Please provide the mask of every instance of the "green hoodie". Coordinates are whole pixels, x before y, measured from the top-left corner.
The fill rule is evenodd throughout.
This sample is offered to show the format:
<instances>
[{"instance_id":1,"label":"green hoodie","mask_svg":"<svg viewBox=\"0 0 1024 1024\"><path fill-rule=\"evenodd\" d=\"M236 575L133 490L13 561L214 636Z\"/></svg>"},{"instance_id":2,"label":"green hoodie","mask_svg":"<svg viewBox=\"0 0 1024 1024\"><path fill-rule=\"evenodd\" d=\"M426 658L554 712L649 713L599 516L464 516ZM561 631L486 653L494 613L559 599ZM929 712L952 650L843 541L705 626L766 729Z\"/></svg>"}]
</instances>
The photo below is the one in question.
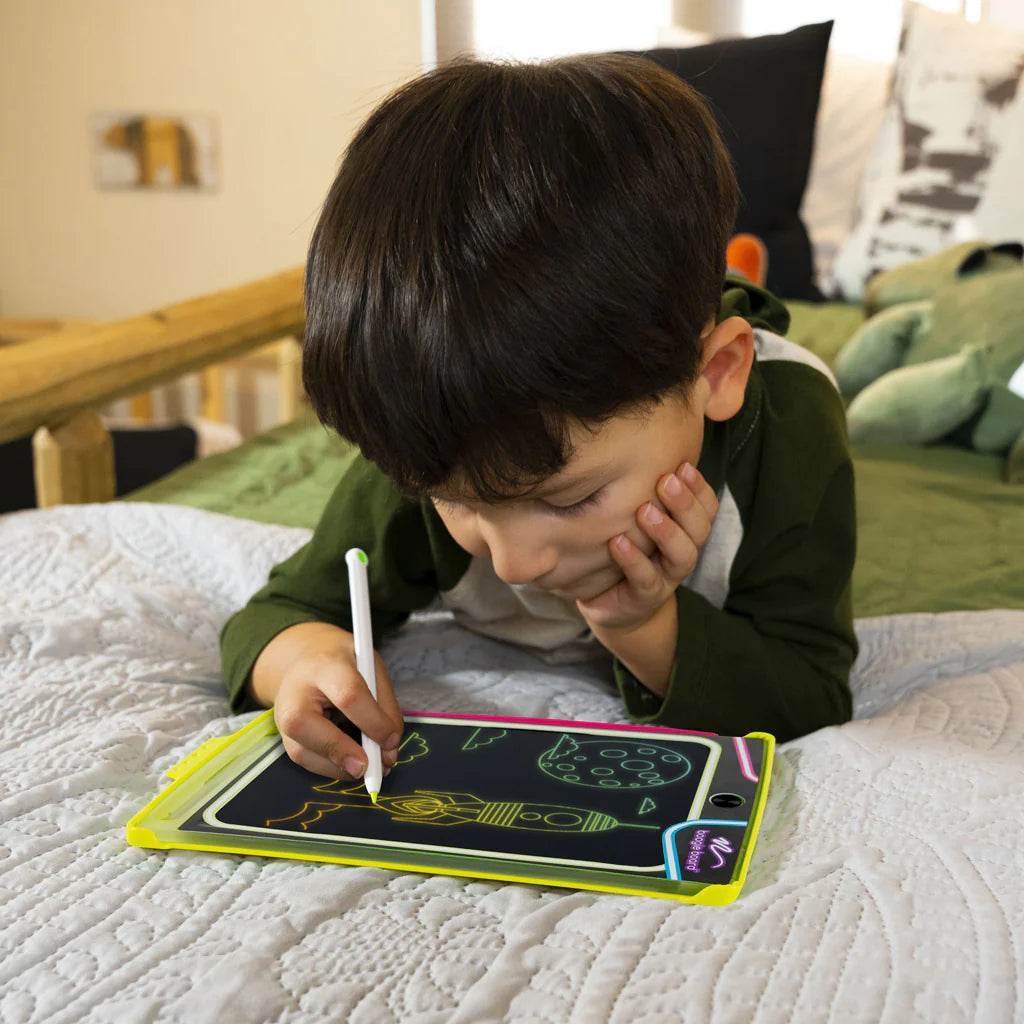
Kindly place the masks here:
<instances>
[{"instance_id":1,"label":"green hoodie","mask_svg":"<svg viewBox=\"0 0 1024 1024\"><path fill-rule=\"evenodd\" d=\"M649 691L617 660L613 670L628 713L637 722L739 735L755 730L771 732L781 741L848 719L852 710L848 679L857 648L852 622L850 581L855 553L854 484L842 403L828 369L813 355L779 336L788 328L788 312L773 296L743 281L729 279L718 318L741 315L755 328L755 358L742 409L728 422L708 421L698 468L719 497L719 511L695 571L677 590L679 633L670 683L664 699ZM345 554L350 547L362 547L369 556L373 630L378 639L439 597L465 627L531 649L551 662L611 656L600 647L573 604L532 585L510 586L499 580L487 559L475 558L455 544L430 501L404 499L376 467L354 451L310 541L272 571L268 583L226 623L221 636L224 678L234 711L256 708L245 688L249 673L262 648L283 629L300 622L321 621L352 629Z\"/></svg>"}]
</instances>

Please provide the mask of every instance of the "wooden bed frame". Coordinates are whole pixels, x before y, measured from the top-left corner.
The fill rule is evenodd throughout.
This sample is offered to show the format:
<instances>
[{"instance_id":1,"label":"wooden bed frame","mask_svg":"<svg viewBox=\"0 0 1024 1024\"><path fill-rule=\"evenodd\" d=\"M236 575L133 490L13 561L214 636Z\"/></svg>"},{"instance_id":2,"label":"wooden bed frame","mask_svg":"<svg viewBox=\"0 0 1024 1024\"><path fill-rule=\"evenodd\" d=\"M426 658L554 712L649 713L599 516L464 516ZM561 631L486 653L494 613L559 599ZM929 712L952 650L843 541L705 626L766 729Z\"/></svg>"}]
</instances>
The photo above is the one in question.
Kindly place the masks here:
<instances>
[{"instance_id":1,"label":"wooden bed frame","mask_svg":"<svg viewBox=\"0 0 1024 1024\"><path fill-rule=\"evenodd\" d=\"M38 506L113 500L116 492L112 440L97 411L114 400L135 395L187 373L206 368L280 339L301 339L304 327L303 268L299 267L247 284L169 306L144 315L111 322L9 321L0 341L0 443L33 434L34 471ZM290 358L279 359L278 368L283 375L282 394L298 398L300 365L295 355L297 340L289 341ZM285 418L290 418L296 409L285 407Z\"/></svg>"}]
</instances>

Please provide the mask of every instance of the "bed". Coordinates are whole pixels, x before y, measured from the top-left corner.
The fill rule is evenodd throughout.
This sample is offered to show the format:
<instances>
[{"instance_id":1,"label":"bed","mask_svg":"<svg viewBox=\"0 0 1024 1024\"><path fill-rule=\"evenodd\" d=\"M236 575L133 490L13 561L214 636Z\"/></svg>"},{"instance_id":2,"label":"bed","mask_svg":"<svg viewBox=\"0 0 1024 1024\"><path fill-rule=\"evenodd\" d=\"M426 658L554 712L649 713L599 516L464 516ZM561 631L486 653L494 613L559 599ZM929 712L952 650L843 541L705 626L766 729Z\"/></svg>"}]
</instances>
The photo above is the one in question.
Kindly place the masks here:
<instances>
[{"instance_id":1,"label":"bed","mask_svg":"<svg viewBox=\"0 0 1024 1024\"><path fill-rule=\"evenodd\" d=\"M955 449L880 446L855 450L860 543L855 578L859 656L853 675L855 719L781 746L760 840L742 897L727 908L705 908L635 897L205 853L144 851L125 844L124 824L167 780L162 773L205 739L229 734L250 718L229 716L220 681L216 634L223 620L262 582L269 567L304 541L348 453L318 426L301 420L186 468L120 502L58 507L0 517L2 774L0 1019L14 1021L470 1021L865 1020L1012 1020L1021 1013L1020 956L1024 933L1024 583L1020 555L1024 508L1018 490L1000 481L998 460ZM426 612L384 648L406 707L624 722L621 704L599 671L581 666L553 668ZM792 336L830 359L861 317L852 306L794 304Z\"/></svg>"},{"instance_id":2,"label":"bed","mask_svg":"<svg viewBox=\"0 0 1024 1024\"><path fill-rule=\"evenodd\" d=\"M1012 1021L1024 1017L1024 489L1003 482L1001 459L951 447L863 446L854 448L859 532L853 596L860 653L853 671L854 719L779 746L760 838L741 898L722 909L575 890L187 851L149 852L126 844L125 824L169 781L164 772L205 740L229 735L253 718L229 714L220 676L218 630L280 561L305 541L351 451L308 418L297 419L114 502L109 442L94 411L106 402L302 330L301 269L114 324L81 326L0 352L0 440L35 431L40 509L0 517L0 1020L14 1022L322 1022L450 1024L506 1021L655 1024L672 1021ZM382 648L405 707L449 712L626 722L609 678L595 665L556 666L462 630L441 612L419 614ZM831 363L863 317L855 303L791 302L791 337ZM864 121L832 119L835 161L826 193L833 205L855 187L834 177L861 174L848 144ZM849 95L869 94L859 78Z\"/></svg>"}]
</instances>

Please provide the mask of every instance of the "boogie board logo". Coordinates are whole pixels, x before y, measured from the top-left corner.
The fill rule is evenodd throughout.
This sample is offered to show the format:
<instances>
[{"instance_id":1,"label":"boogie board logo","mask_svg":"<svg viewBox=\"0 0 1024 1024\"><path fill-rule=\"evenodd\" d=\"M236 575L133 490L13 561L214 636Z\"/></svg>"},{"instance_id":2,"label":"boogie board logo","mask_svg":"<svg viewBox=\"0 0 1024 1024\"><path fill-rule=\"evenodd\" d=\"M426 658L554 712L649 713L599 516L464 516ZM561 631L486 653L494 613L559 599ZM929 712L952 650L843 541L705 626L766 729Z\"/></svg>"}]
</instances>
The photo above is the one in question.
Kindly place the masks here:
<instances>
[{"instance_id":1,"label":"boogie board logo","mask_svg":"<svg viewBox=\"0 0 1024 1024\"><path fill-rule=\"evenodd\" d=\"M710 836L710 829L698 829L691 838L684 870L690 873L696 874L700 872L701 860L705 853L709 854L714 861L709 865L712 871L722 867L726 862L726 856L734 853L732 843L727 837L719 835Z\"/></svg>"},{"instance_id":2,"label":"boogie board logo","mask_svg":"<svg viewBox=\"0 0 1024 1024\"><path fill-rule=\"evenodd\" d=\"M732 854L734 851L730 841L724 837L714 837L709 844L709 851L715 859L712 868L716 869L724 865L725 861L725 854Z\"/></svg>"},{"instance_id":3,"label":"boogie board logo","mask_svg":"<svg viewBox=\"0 0 1024 1024\"><path fill-rule=\"evenodd\" d=\"M747 822L730 822L705 820L677 825L665 831L663 838L666 851L666 877L680 879L690 877L717 881L731 877Z\"/></svg>"}]
</instances>

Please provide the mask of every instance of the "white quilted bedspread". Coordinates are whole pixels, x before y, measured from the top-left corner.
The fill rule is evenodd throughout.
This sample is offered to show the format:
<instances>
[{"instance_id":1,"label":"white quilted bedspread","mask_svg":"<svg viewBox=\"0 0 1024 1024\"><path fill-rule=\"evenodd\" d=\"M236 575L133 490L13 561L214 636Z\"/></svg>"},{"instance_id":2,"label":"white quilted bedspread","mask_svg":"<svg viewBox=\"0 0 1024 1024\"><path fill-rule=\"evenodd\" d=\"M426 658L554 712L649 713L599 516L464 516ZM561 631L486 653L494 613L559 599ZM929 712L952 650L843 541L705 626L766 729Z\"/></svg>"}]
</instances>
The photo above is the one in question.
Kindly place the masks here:
<instances>
[{"instance_id":1,"label":"white quilted bedspread","mask_svg":"<svg viewBox=\"0 0 1024 1024\"><path fill-rule=\"evenodd\" d=\"M781 747L760 841L742 897L727 908L694 907L661 900L204 853L143 851L125 844L124 824L165 782L163 771L206 738L236 730L220 687L217 639L220 624L265 579L268 568L305 540L306 531L257 524L180 507L116 503L0 517L0 1021L65 1022L471 1022L866 1021L1007 1022L1024 1018L1024 612L888 616L857 623L863 650L855 670L856 720ZM407 708L622 721L621 707L607 682L583 667L555 668L435 618L412 623L384 650Z\"/></svg>"}]
</instances>

